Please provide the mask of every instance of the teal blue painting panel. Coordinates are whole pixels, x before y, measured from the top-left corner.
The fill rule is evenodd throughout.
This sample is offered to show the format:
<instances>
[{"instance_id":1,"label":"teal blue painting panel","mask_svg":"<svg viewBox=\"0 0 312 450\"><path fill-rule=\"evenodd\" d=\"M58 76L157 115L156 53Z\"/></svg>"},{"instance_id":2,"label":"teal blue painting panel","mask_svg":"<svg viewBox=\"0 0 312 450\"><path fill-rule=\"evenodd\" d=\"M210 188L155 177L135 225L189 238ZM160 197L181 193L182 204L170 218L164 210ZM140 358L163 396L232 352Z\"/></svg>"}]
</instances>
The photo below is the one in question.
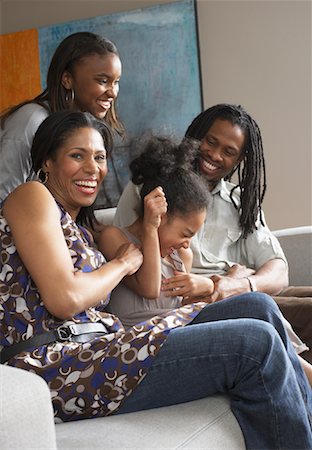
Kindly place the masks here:
<instances>
[{"instance_id":1,"label":"teal blue painting panel","mask_svg":"<svg viewBox=\"0 0 312 450\"><path fill-rule=\"evenodd\" d=\"M123 188L129 179L128 165L132 157L131 142L148 130L158 134L173 135L179 138L183 136L192 119L202 110L202 98L195 4L193 0L187 0L179 2L159 5L154 7L59 24L39 29L39 39L40 61L42 84L44 88L48 66L54 51L58 45L66 36L79 31L88 31L106 36L116 44L122 61L123 71L117 105L119 114L124 124L127 134L127 140L122 143L117 143L110 173L110 177L116 178L115 183L106 182L105 195L107 199L101 206L115 206Z\"/></svg>"}]
</instances>

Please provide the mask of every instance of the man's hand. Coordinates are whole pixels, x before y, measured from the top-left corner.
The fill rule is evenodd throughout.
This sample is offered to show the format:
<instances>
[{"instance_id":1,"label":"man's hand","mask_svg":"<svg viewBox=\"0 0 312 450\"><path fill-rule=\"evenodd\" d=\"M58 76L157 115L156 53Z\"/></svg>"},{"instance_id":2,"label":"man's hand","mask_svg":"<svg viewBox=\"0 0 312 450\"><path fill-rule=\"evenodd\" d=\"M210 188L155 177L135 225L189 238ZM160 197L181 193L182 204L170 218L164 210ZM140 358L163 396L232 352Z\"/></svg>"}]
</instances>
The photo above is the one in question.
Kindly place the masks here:
<instances>
[{"instance_id":1,"label":"man's hand","mask_svg":"<svg viewBox=\"0 0 312 450\"><path fill-rule=\"evenodd\" d=\"M234 278L227 275L225 276L217 275L213 275L211 278L214 283L215 288L213 293L210 298L212 303L213 302L219 301L231 296L237 295L241 293L248 292L250 291L249 281L245 278Z\"/></svg>"}]
</instances>

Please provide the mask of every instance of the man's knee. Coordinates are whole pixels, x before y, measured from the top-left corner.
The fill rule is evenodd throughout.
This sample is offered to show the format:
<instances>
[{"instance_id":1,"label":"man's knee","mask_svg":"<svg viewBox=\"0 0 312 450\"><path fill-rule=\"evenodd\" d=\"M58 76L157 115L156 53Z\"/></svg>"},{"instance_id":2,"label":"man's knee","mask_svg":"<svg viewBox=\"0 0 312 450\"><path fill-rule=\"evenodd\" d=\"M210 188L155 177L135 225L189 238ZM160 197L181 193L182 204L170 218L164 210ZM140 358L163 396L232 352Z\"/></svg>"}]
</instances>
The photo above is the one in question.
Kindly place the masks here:
<instances>
[{"instance_id":1,"label":"man's knee","mask_svg":"<svg viewBox=\"0 0 312 450\"><path fill-rule=\"evenodd\" d=\"M280 315L279 309L276 303L272 297L265 293L259 292L251 292L253 293L248 293L237 297L237 301L241 301L247 305L253 310L255 311L257 315L261 314L265 315L270 314L276 314Z\"/></svg>"},{"instance_id":2,"label":"man's knee","mask_svg":"<svg viewBox=\"0 0 312 450\"><path fill-rule=\"evenodd\" d=\"M256 360L260 363L264 361L265 359L273 357L279 353L284 354L286 354L285 348L281 339L277 331L272 324L269 323L262 320L252 319L242 319L241 322L243 325L244 334L240 334L238 328L238 335L240 335L241 343L242 355L246 356L250 355L251 358ZM233 340L235 340L235 332L233 329ZM237 320L237 325L240 323Z\"/></svg>"}]
</instances>

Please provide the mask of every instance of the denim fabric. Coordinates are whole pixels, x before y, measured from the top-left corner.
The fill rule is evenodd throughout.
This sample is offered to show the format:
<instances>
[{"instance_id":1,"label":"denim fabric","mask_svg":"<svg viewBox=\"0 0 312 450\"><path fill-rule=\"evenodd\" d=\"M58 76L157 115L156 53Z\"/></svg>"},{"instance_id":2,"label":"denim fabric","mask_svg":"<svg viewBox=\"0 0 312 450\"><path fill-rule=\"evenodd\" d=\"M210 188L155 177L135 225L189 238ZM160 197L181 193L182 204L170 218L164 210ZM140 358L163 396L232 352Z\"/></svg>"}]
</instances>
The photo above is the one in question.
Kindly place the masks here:
<instances>
[{"instance_id":1,"label":"denim fabric","mask_svg":"<svg viewBox=\"0 0 312 450\"><path fill-rule=\"evenodd\" d=\"M230 298L207 306L189 326L172 330L146 377L120 409L118 414L170 405L202 398L218 393L227 394L230 398L232 410L238 421L243 432L247 449L275 449L304 450L312 449L311 414L311 389L283 326L278 308L273 300L265 294L253 293Z\"/></svg>"}]
</instances>

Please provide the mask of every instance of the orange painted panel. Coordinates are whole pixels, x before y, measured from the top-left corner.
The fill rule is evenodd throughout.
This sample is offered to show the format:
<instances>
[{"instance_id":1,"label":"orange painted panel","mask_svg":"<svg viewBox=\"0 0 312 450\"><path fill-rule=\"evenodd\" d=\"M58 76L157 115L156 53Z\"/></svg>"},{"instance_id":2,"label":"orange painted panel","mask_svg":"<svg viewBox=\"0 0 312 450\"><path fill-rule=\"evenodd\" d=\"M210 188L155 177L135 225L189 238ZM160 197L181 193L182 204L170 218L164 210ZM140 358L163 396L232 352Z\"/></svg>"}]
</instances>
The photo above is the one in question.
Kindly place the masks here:
<instances>
[{"instance_id":1,"label":"orange painted panel","mask_svg":"<svg viewBox=\"0 0 312 450\"><path fill-rule=\"evenodd\" d=\"M39 55L38 32L36 29L28 30L4 35L0 36L0 70L1 74L0 83L0 112L8 107L28 99L32 98L41 92Z\"/></svg>"}]
</instances>

